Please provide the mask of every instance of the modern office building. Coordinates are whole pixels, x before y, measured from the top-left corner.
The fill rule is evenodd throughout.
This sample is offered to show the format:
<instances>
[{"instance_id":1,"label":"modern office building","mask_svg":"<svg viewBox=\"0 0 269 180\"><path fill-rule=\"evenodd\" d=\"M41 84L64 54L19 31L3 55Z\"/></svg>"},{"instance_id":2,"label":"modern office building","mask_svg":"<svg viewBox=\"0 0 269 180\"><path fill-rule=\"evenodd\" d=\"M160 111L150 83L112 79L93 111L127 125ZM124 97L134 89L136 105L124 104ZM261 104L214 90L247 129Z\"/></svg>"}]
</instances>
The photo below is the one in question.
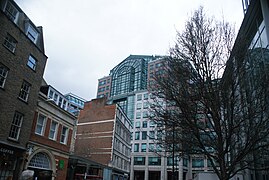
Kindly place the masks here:
<instances>
[{"instance_id":1,"label":"modern office building","mask_svg":"<svg viewBox=\"0 0 269 180\"><path fill-rule=\"evenodd\" d=\"M24 169L30 170L34 171L34 178L41 179L50 179L59 180L66 179L67 173L67 169L69 157L71 151L74 146L76 126L77 122L76 116L68 112L66 107L68 100L54 88L49 85L47 85L40 88L39 96L37 102L37 109L36 109L31 132L30 139L27 145L27 154L26 163Z\"/></svg>"},{"instance_id":2,"label":"modern office building","mask_svg":"<svg viewBox=\"0 0 269 180\"><path fill-rule=\"evenodd\" d=\"M233 50L230 58L227 64L233 64L235 61L238 65L247 71L242 78L239 74L235 77L238 82L240 90L241 91L249 92L257 94L257 93L252 91L257 91L257 87L260 87L261 84L265 84L262 86L267 88L265 92L268 95L269 73L269 4L268 0L242 0L243 8L245 15L237 36ZM245 170L243 173L245 179L251 179L255 180L262 179L269 179L268 164L269 158L268 147L265 152L257 153L253 155L253 160L255 165L251 169L253 170ZM265 95L265 103L269 104L269 99ZM262 114L268 117L268 109L266 108L267 112ZM265 170L260 171L254 170L256 168ZM242 56L238 56L238 52L240 52ZM226 69L226 72L229 72L229 69ZM259 159L259 161L255 161L255 159ZM264 113L261 110L260 113ZM256 117L260 117L257 114ZM255 119L253 117L253 122Z\"/></svg>"},{"instance_id":3,"label":"modern office building","mask_svg":"<svg viewBox=\"0 0 269 180\"><path fill-rule=\"evenodd\" d=\"M90 160L106 166L110 167L110 169L105 169L103 174L103 178L107 180L122 179L128 179L130 170L130 164L131 142L130 138L131 136L131 131L132 127L130 119L126 115L119 105L115 104L107 104L107 100L105 97L103 98L94 99L90 101L85 103L84 109L80 111L78 121L78 125L76 138L75 153L76 155ZM91 173L87 167L84 167L86 175Z\"/></svg>"},{"instance_id":4,"label":"modern office building","mask_svg":"<svg viewBox=\"0 0 269 180\"><path fill-rule=\"evenodd\" d=\"M133 121L134 117L134 94L136 91L145 90L147 89L147 83L148 63L154 60L161 58L161 56L134 55L131 55L128 57L119 64L113 68L110 72L109 76L102 78L98 80L98 87L97 98L101 97L106 95L111 103L116 103L120 105L129 118ZM107 90L106 94L101 94L102 90Z\"/></svg>"},{"instance_id":5,"label":"modern office building","mask_svg":"<svg viewBox=\"0 0 269 180\"><path fill-rule=\"evenodd\" d=\"M21 173L23 167L26 160L27 143L29 140L33 119L37 105L38 95L47 59L44 49L43 34L42 27L37 27L20 8L13 0L0 0L0 56L0 119L1 123L0 130L0 179L17 179Z\"/></svg>"},{"instance_id":6,"label":"modern office building","mask_svg":"<svg viewBox=\"0 0 269 180\"><path fill-rule=\"evenodd\" d=\"M86 101L86 100L72 93L67 93L69 94L64 95L68 100L69 104L67 109L68 111L69 112L75 115L76 116L78 116L80 110L83 109L84 105L84 104Z\"/></svg>"}]
</instances>

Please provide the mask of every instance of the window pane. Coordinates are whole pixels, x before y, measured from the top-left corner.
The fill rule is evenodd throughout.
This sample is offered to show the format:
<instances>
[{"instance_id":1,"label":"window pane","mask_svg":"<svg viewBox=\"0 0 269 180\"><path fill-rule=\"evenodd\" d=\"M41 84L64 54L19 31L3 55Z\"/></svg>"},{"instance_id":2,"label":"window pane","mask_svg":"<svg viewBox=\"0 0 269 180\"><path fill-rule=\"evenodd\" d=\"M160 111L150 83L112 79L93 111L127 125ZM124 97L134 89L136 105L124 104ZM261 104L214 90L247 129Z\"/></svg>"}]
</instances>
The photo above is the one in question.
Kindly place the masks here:
<instances>
[{"instance_id":1,"label":"window pane","mask_svg":"<svg viewBox=\"0 0 269 180\"><path fill-rule=\"evenodd\" d=\"M142 143L141 146L141 152L146 152L147 145L145 144L147 143Z\"/></svg>"},{"instance_id":2,"label":"window pane","mask_svg":"<svg viewBox=\"0 0 269 180\"><path fill-rule=\"evenodd\" d=\"M147 138L147 131L143 131L142 134L142 140L146 140Z\"/></svg>"},{"instance_id":3,"label":"window pane","mask_svg":"<svg viewBox=\"0 0 269 180\"><path fill-rule=\"evenodd\" d=\"M137 101L143 100L142 99L142 94L138 94L137 97Z\"/></svg>"},{"instance_id":4,"label":"window pane","mask_svg":"<svg viewBox=\"0 0 269 180\"><path fill-rule=\"evenodd\" d=\"M5 13L14 23L16 19L18 14L18 10L9 2L8 1L5 9Z\"/></svg>"},{"instance_id":5,"label":"window pane","mask_svg":"<svg viewBox=\"0 0 269 180\"><path fill-rule=\"evenodd\" d=\"M141 117L141 112L136 112L136 119L140 119Z\"/></svg>"},{"instance_id":6,"label":"window pane","mask_svg":"<svg viewBox=\"0 0 269 180\"><path fill-rule=\"evenodd\" d=\"M9 134L9 138L11 138L17 140L18 140L19 136L22 123L23 119L23 115L21 113L15 112L11 126Z\"/></svg>"},{"instance_id":7,"label":"window pane","mask_svg":"<svg viewBox=\"0 0 269 180\"><path fill-rule=\"evenodd\" d=\"M3 88L7 77L8 71L8 69L4 66L0 64L0 87Z\"/></svg>"},{"instance_id":8,"label":"window pane","mask_svg":"<svg viewBox=\"0 0 269 180\"><path fill-rule=\"evenodd\" d=\"M27 65L32 69L35 70L36 68L36 62L35 58L30 55L28 59Z\"/></svg>"},{"instance_id":9,"label":"window pane","mask_svg":"<svg viewBox=\"0 0 269 180\"><path fill-rule=\"evenodd\" d=\"M41 135L43 135L44 129L45 124L46 116L42 115L43 114L39 114L38 117L36 127L35 133Z\"/></svg>"},{"instance_id":10,"label":"window pane","mask_svg":"<svg viewBox=\"0 0 269 180\"><path fill-rule=\"evenodd\" d=\"M145 165L145 157L134 157L134 165Z\"/></svg>"},{"instance_id":11,"label":"window pane","mask_svg":"<svg viewBox=\"0 0 269 180\"><path fill-rule=\"evenodd\" d=\"M135 124L136 129L137 128L140 128L140 121L137 121Z\"/></svg>"},{"instance_id":12,"label":"window pane","mask_svg":"<svg viewBox=\"0 0 269 180\"><path fill-rule=\"evenodd\" d=\"M161 158L159 157L149 157L148 160L149 161L148 164L151 165L161 165Z\"/></svg>"},{"instance_id":13,"label":"window pane","mask_svg":"<svg viewBox=\"0 0 269 180\"><path fill-rule=\"evenodd\" d=\"M139 144L134 144L134 152L139 152Z\"/></svg>"},{"instance_id":14,"label":"window pane","mask_svg":"<svg viewBox=\"0 0 269 180\"><path fill-rule=\"evenodd\" d=\"M36 31L31 25L29 25L27 33L28 38L33 42L36 43L38 35L37 29Z\"/></svg>"},{"instance_id":15,"label":"window pane","mask_svg":"<svg viewBox=\"0 0 269 180\"><path fill-rule=\"evenodd\" d=\"M8 33L3 44L7 49L14 53L15 51L16 46L17 42L14 37L13 37L9 34Z\"/></svg>"},{"instance_id":16,"label":"window pane","mask_svg":"<svg viewBox=\"0 0 269 180\"><path fill-rule=\"evenodd\" d=\"M135 132L135 140L139 140L140 138L140 132Z\"/></svg>"},{"instance_id":17,"label":"window pane","mask_svg":"<svg viewBox=\"0 0 269 180\"><path fill-rule=\"evenodd\" d=\"M145 128L147 128L147 121L143 121L142 127Z\"/></svg>"},{"instance_id":18,"label":"window pane","mask_svg":"<svg viewBox=\"0 0 269 180\"><path fill-rule=\"evenodd\" d=\"M67 140L67 136L68 128L67 127L63 127L62 130L60 142L64 144L66 144Z\"/></svg>"},{"instance_id":19,"label":"window pane","mask_svg":"<svg viewBox=\"0 0 269 180\"><path fill-rule=\"evenodd\" d=\"M28 82L24 81L22 84L19 95L19 98L25 101L29 100L28 99L29 94L30 90L30 84Z\"/></svg>"},{"instance_id":20,"label":"window pane","mask_svg":"<svg viewBox=\"0 0 269 180\"><path fill-rule=\"evenodd\" d=\"M204 167L204 159L192 159L192 167L197 168Z\"/></svg>"},{"instance_id":21,"label":"window pane","mask_svg":"<svg viewBox=\"0 0 269 180\"><path fill-rule=\"evenodd\" d=\"M50 127L49 138L55 140L56 138L56 130L57 132L58 123L54 121L53 120Z\"/></svg>"}]
</instances>

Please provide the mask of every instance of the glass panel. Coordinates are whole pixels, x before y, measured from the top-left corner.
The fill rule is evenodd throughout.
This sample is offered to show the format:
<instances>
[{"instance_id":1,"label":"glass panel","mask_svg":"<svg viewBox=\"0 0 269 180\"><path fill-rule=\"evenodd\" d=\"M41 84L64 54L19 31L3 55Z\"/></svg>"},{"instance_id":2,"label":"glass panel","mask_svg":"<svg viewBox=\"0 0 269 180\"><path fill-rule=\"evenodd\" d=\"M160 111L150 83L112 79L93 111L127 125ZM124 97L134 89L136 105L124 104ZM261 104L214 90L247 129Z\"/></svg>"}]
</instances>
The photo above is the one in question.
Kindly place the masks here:
<instances>
[{"instance_id":1,"label":"glass panel","mask_svg":"<svg viewBox=\"0 0 269 180\"><path fill-rule=\"evenodd\" d=\"M35 70L36 68L36 61L30 54L27 64L31 69Z\"/></svg>"},{"instance_id":2,"label":"glass panel","mask_svg":"<svg viewBox=\"0 0 269 180\"><path fill-rule=\"evenodd\" d=\"M51 167L49 157L44 153L37 153L37 155L36 153L30 161L29 166L30 167L45 169L50 169L50 165Z\"/></svg>"},{"instance_id":3,"label":"glass panel","mask_svg":"<svg viewBox=\"0 0 269 180\"><path fill-rule=\"evenodd\" d=\"M161 158L159 157L149 157L148 160L148 164L151 165L161 165Z\"/></svg>"}]
</instances>

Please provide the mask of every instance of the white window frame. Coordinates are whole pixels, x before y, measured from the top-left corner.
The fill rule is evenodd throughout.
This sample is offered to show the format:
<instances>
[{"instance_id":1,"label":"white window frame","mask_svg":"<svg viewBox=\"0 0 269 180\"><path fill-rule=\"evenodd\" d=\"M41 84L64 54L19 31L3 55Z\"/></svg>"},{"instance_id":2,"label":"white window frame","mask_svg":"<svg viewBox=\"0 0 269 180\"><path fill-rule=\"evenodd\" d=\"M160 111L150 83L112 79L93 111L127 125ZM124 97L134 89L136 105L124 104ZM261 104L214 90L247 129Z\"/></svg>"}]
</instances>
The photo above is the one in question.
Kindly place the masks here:
<instances>
[{"instance_id":1,"label":"white window frame","mask_svg":"<svg viewBox=\"0 0 269 180\"><path fill-rule=\"evenodd\" d=\"M27 63L27 66L33 70L36 70L37 61L36 58L35 58L31 55L29 55Z\"/></svg>"},{"instance_id":2,"label":"white window frame","mask_svg":"<svg viewBox=\"0 0 269 180\"><path fill-rule=\"evenodd\" d=\"M0 65L0 88L4 88L5 83L8 73L9 69L3 65L1 63Z\"/></svg>"},{"instance_id":3,"label":"white window frame","mask_svg":"<svg viewBox=\"0 0 269 180\"><path fill-rule=\"evenodd\" d=\"M16 23L18 18L19 12L17 8L9 1L7 1L7 3L5 7L5 14L15 23Z\"/></svg>"},{"instance_id":4,"label":"white window frame","mask_svg":"<svg viewBox=\"0 0 269 180\"><path fill-rule=\"evenodd\" d=\"M18 140L19 138L20 133L22 125L24 115L23 117L23 114L19 113L20 112L15 112L14 117L13 115L13 119L9 133L9 138L14 140ZM15 134L15 136L12 135Z\"/></svg>"},{"instance_id":5,"label":"white window frame","mask_svg":"<svg viewBox=\"0 0 269 180\"><path fill-rule=\"evenodd\" d=\"M26 102L28 101L29 94L30 92L31 84L26 81L22 81L24 82L22 83L20 91L19 96L20 99Z\"/></svg>"},{"instance_id":6,"label":"white window frame","mask_svg":"<svg viewBox=\"0 0 269 180\"><path fill-rule=\"evenodd\" d=\"M68 127L64 126L62 126L60 139L60 143L63 144L67 144L68 134L69 130ZM63 135L63 129L66 128L66 130ZM61 138L65 137L64 138L64 139Z\"/></svg>"},{"instance_id":7,"label":"white window frame","mask_svg":"<svg viewBox=\"0 0 269 180\"><path fill-rule=\"evenodd\" d=\"M4 41L3 45L10 51L13 53L15 52L16 48L17 40L12 36L8 33L7 34Z\"/></svg>"},{"instance_id":8,"label":"white window frame","mask_svg":"<svg viewBox=\"0 0 269 180\"><path fill-rule=\"evenodd\" d=\"M38 32L33 26L29 24L26 32L27 37L33 42L36 43L38 38L39 33Z\"/></svg>"},{"instance_id":9,"label":"white window frame","mask_svg":"<svg viewBox=\"0 0 269 180\"><path fill-rule=\"evenodd\" d=\"M49 137L49 139L54 140L56 140L57 135L58 131L58 125L59 125L57 121L53 121L52 119L50 126ZM54 122L56 124L55 129L52 129L52 126ZM53 137L51 137L51 132L53 132Z\"/></svg>"},{"instance_id":10,"label":"white window frame","mask_svg":"<svg viewBox=\"0 0 269 180\"><path fill-rule=\"evenodd\" d=\"M47 118L44 114L39 113L38 116L36 123L35 132L35 134L42 135L43 137L45 130ZM41 117L41 115L43 119L44 118L41 125L41 123L39 123L39 121ZM39 132L37 131L39 126L40 128L41 126L41 132Z\"/></svg>"}]
</instances>

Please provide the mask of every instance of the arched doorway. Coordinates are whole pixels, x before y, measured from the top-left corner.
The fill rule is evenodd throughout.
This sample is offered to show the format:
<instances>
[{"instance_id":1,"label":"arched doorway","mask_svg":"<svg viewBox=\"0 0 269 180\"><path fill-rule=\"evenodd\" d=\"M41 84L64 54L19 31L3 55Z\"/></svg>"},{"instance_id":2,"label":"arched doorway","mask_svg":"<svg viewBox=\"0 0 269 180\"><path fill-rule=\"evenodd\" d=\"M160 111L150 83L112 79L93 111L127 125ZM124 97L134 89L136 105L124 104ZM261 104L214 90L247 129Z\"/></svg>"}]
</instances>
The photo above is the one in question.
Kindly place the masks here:
<instances>
[{"instance_id":1,"label":"arched doorway","mask_svg":"<svg viewBox=\"0 0 269 180\"><path fill-rule=\"evenodd\" d=\"M28 164L28 165L27 169L35 171L34 172L34 180L36 179L39 180L51 180L52 178L53 170L52 166L52 162L50 156L48 155L44 152L39 152L35 154L34 154L30 160Z\"/></svg>"}]
</instances>

